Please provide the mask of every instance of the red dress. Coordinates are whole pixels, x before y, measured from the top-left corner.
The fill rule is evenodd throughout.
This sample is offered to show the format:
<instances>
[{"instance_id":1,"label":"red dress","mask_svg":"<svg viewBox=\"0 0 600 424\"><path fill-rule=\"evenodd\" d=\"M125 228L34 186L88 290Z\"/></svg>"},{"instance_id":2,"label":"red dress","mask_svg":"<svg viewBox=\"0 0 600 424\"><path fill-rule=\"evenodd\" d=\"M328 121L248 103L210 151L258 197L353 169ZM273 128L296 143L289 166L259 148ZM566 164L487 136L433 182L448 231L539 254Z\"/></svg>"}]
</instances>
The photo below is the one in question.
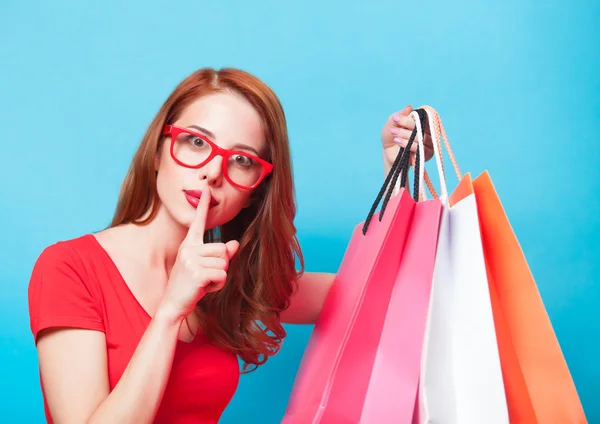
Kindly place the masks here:
<instances>
[{"instance_id":1,"label":"red dress","mask_svg":"<svg viewBox=\"0 0 600 424\"><path fill-rule=\"evenodd\" d=\"M123 279L115 264L93 235L87 234L81 237L57 243L46 248L37 260L33 270L29 286L29 308L31 328L35 341L40 330L50 327L74 327L101 331L105 333L107 349L109 382L111 390L115 387L131 358L151 318L138 302ZM154 423L187 424L216 423L236 391L240 374L237 357L210 344L200 332L191 343L177 342L171 373L156 419ZM47 421L52 424L46 402L44 398Z\"/></svg>"}]
</instances>

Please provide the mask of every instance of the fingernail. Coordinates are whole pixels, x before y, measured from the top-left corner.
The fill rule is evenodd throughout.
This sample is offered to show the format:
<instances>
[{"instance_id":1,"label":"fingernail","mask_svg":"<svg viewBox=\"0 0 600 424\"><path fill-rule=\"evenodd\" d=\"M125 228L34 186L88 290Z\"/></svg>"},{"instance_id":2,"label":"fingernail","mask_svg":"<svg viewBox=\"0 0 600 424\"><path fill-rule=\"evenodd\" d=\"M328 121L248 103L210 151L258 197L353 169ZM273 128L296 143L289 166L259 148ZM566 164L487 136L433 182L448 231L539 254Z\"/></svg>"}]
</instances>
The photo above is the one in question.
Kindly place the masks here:
<instances>
[{"instance_id":1,"label":"fingernail","mask_svg":"<svg viewBox=\"0 0 600 424\"><path fill-rule=\"evenodd\" d=\"M396 114L392 116L392 118L394 122L399 122L400 120L400 116Z\"/></svg>"},{"instance_id":2,"label":"fingernail","mask_svg":"<svg viewBox=\"0 0 600 424\"><path fill-rule=\"evenodd\" d=\"M407 141L400 138L394 138L393 141L397 144L398 144L403 147L407 145Z\"/></svg>"},{"instance_id":3,"label":"fingernail","mask_svg":"<svg viewBox=\"0 0 600 424\"><path fill-rule=\"evenodd\" d=\"M399 131L399 129L397 128L392 128L391 127L390 132L393 135L397 135Z\"/></svg>"}]
</instances>

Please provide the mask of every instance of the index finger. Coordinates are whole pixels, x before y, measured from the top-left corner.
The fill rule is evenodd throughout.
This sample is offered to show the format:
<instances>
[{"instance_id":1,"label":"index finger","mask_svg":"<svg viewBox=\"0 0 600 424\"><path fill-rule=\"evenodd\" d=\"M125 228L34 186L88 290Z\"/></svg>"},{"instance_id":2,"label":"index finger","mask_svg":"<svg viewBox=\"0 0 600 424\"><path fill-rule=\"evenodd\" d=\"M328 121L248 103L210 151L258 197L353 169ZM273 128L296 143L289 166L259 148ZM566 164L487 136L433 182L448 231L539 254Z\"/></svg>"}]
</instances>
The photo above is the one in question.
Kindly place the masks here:
<instances>
[{"instance_id":1,"label":"index finger","mask_svg":"<svg viewBox=\"0 0 600 424\"><path fill-rule=\"evenodd\" d=\"M206 188L201 191L201 195L199 199L199 203L185 239L186 242L196 245L200 245L204 243L204 234L206 225L206 221L211 199L211 194L209 189Z\"/></svg>"},{"instance_id":2,"label":"index finger","mask_svg":"<svg viewBox=\"0 0 600 424\"><path fill-rule=\"evenodd\" d=\"M408 117L413 110L413 109L410 105L406 105L405 108L400 111L397 112L390 116L390 119L387 121L390 122L391 120L392 125L399 122L399 120L403 117Z\"/></svg>"}]
</instances>

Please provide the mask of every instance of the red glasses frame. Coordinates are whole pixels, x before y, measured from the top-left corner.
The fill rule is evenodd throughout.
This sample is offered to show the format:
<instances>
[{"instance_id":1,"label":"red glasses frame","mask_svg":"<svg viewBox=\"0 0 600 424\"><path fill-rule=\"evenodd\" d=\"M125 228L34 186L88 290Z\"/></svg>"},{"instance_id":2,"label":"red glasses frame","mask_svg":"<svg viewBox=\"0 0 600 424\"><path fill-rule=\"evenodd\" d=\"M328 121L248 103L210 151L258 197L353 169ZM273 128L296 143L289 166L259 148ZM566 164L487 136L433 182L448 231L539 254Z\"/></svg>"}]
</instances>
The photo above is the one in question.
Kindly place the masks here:
<instances>
[{"instance_id":1,"label":"red glasses frame","mask_svg":"<svg viewBox=\"0 0 600 424\"><path fill-rule=\"evenodd\" d=\"M205 136L189 129L180 127L173 125L165 125L163 128L163 136L171 136L170 154L175 162L184 167L196 169L200 168L211 161L215 156L219 155L223 157L222 166L223 175L234 186L244 189L255 189L272 171L274 166L270 163L256 156L240 151L236 151L222 148L210 140ZM196 136L211 146L211 152L207 159L197 165L189 165L182 162L177 159L174 153L174 145L177 138L182 132ZM250 186L241 185L232 181L228 174L227 165L229 157L236 154L246 156L261 164L262 168L262 172L257 182Z\"/></svg>"}]
</instances>

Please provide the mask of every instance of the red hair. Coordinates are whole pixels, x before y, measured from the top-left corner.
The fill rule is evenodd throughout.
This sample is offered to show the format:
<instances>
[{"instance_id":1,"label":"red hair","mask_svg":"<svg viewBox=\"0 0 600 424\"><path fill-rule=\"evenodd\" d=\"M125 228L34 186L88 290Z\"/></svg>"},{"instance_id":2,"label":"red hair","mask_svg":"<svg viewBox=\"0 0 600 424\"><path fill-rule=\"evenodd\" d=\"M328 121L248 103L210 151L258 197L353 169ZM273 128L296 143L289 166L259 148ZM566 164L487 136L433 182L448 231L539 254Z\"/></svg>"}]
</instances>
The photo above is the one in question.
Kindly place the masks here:
<instances>
[{"instance_id":1,"label":"red hair","mask_svg":"<svg viewBox=\"0 0 600 424\"><path fill-rule=\"evenodd\" d=\"M274 165L273 171L255 190L253 204L240 212L234 219L218 228L210 230L205 235L205 240L226 242L235 238L241 244L229 267L227 281L223 289L218 292L208 294L198 302L197 309L200 313L203 330L216 345L238 355L244 362L244 372L255 369L278 351L286 333L280 321L280 312L289 306L290 297L296 288L295 282L305 268L293 221L296 214L291 161L285 114L276 94L256 77L242 70L228 68L219 70L206 68L197 71L182 81L167 99L151 123L136 153L123 183L111 227L125 223L148 224L156 215L160 202L156 189L155 156L164 141L161 132L164 125L174 123L189 104L207 94L230 91L239 94L251 103L261 117L267 146L267 160ZM299 259L300 270L296 271L296 259Z\"/></svg>"}]
</instances>

